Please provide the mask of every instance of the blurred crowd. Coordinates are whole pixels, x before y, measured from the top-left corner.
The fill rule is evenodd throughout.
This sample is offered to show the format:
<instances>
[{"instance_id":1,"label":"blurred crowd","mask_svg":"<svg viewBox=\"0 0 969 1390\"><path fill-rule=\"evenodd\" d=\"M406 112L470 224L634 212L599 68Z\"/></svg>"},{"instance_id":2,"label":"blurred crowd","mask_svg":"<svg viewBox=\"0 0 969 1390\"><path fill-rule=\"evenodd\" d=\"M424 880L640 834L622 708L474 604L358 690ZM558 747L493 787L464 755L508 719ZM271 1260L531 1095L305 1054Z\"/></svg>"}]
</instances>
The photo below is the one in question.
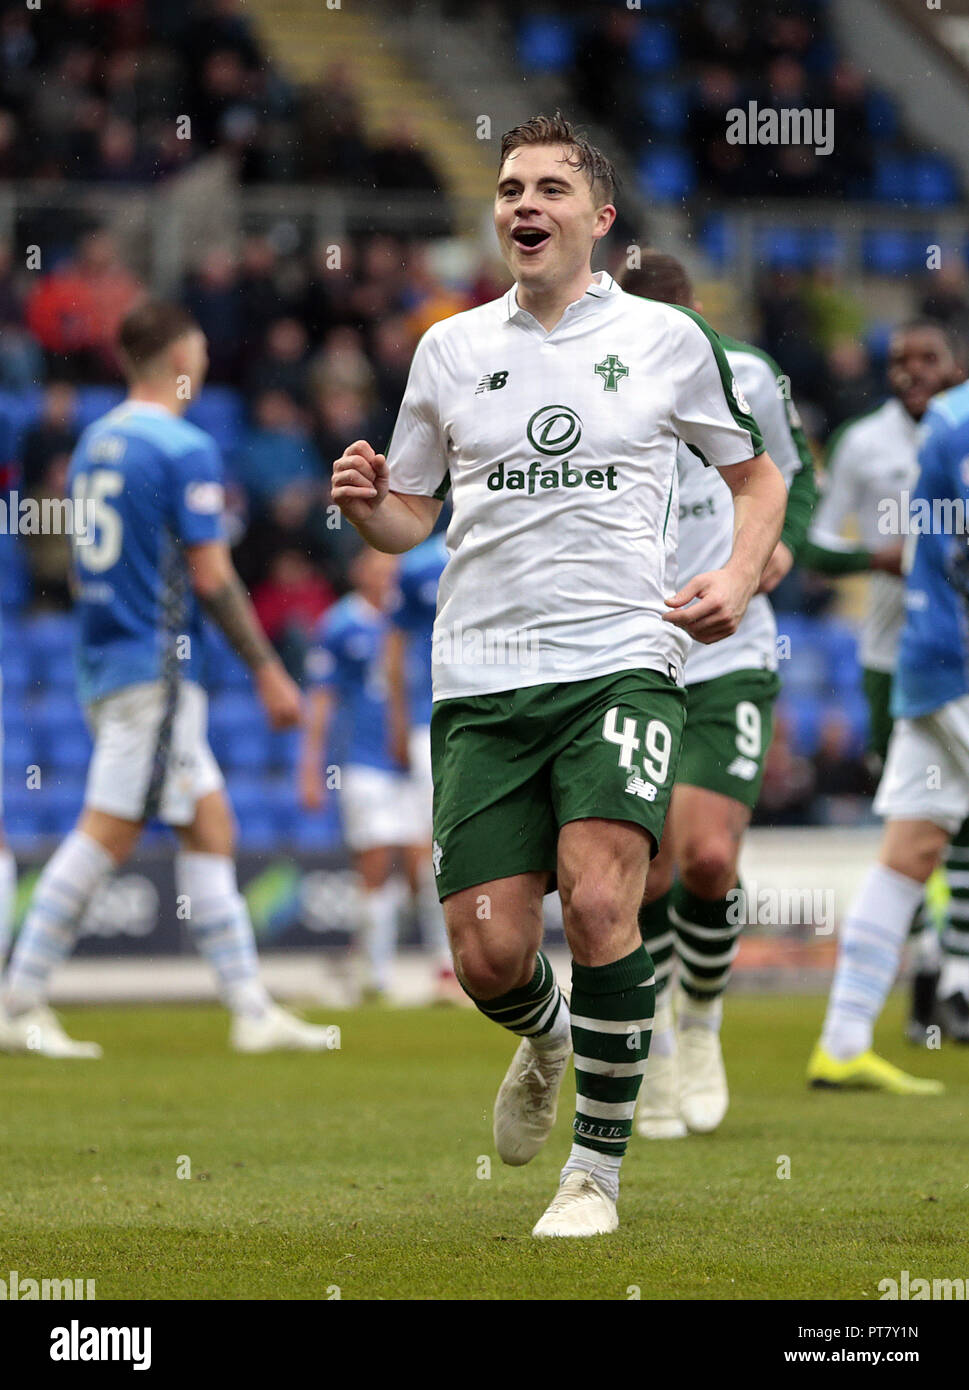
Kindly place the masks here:
<instances>
[{"instance_id":1,"label":"blurred crowd","mask_svg":"<svg viewBox=\"0 0 969 1390\"><path fill-rule=\"evenodd\" d=\"M272 63L242 0L44 0L32 5L22 0L0 0L0 179L25 178L132 186L167 178L207 152L218 151L230 159L241 183L326 182L334 185L422 192L441 189L440 176L404 119L377 141L368 140L356 85L341 63L328 63L320 82L298 88Z\"/></svg>"}]
</instances>

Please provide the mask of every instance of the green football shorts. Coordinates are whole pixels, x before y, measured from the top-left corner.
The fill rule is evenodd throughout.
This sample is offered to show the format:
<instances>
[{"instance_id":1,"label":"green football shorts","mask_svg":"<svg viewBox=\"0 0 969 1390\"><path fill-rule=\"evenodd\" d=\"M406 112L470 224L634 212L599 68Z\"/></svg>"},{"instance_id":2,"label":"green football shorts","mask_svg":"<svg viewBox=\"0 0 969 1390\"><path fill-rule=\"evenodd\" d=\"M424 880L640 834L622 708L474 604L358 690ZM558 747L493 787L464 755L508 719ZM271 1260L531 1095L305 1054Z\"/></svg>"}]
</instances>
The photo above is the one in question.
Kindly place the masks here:
<instances>
[{"instance_id":1,"label":"green football shorts","mask_svg":"<svg viewBox=\"0 0 969 1390\"><path fill-rule=\"evenodd\" d=\"M869 721L868 752L876 755L884 762L893 725L890 709L892 682L892 673L881 672L870 668L863 668L863 688L869 709Z\"/></svg>"},{"instance_id":2,"label":"green football shorts","mask_svg":"<svg viewBox=\"0 0 969 1390\"><path fill-rule=\"evenodd\" d=\"M556 870L558 832L563 823L586 818L602 818L639 824L653 837L652 854L661 837L678 760L685 715L685 692L666 675L637 669L580 681L547 684L482 696L452 698L434 703L431 726L434 791L434 863L439 898L480 883L522 873Z\"/></svg>"},{"instance_id":3,"label":"green football shorts","mask_svg":"<svg viewBox=\"0 0 969 1390\"><path fill-rule=\"evenodd\" d=\"M776 672L753 669L728 673L687 687L687 725L676 778L677 782L720 793L752 809L758 800L763 778L765 760L773 732L773 706L780 688L780 680Z\"/></svg>"}]
</instances>

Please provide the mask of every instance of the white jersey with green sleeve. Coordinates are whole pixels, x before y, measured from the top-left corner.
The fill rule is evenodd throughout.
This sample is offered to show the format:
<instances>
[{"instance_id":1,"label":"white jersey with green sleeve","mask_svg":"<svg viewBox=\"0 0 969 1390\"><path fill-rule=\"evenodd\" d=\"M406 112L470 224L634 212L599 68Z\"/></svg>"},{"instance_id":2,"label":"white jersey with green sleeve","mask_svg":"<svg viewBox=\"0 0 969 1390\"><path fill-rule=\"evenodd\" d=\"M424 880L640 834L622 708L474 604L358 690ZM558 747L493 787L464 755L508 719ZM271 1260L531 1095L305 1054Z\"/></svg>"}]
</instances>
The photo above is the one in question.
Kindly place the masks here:
<instances>
[{"instance_id":1,"label":"white jersey with green sleeve","mask_svg":"<svg viewBox=\"0 0 969 1390\"><path fill-rule=\"evenodd\" d=\"M585 679L632 669L658 670L681 683L689 638L666 620L664 599L677 590L677 448L683 440L713 465L729 467L763 451L762 440L716 336L697 314L626 294L602 271L581 298L569 306L551 333L518 304L516 292L433 325L419 343L388 453L391 489L402 494L443 496L450 486L453 508L432 643L434 700Z\"/></svg>"},{"instance_id":2,"label":"white jersey with green sleeve","mask_svg":"<svg viewBox=\"0 0 969 1390\"><path fill-rule=\"evenodd\" d=\"M835 550L847 547L843 534L847 523L853 517L861 546L873 552L899 538L883 528L886 518L899 515L904 492L912 489L918 477L918 423L894 397L878 408L839 427L829 445L824 489L809 531L809 539L819 546ZM870 574L866 611L858 654L862 667L881 672L893 672L904 615L904 580L881 571Z\"/></svg>"},{"instance_id":3,"label":"white jersey with green sleeve","mask_svg":"<svg viewBox=\"0 0 969 1390\"><path fill-rule=\"evenodd\" d=\"M732 494L720 475L703 467L687 448L678 452L679 504L680 585L699 574L724 567L733 550L734 514ZM780 470L788 489L804 463L792 432L800 423L776 363L757 349L729 338L723 340L727 359L759 425L767 452ZM693 643L686 662L685 684L694 685L725 674L748 669L777 670L777 625L768 596L757 594L752 599L735 633L713 644Z\"/></svg>"}]
</instances>

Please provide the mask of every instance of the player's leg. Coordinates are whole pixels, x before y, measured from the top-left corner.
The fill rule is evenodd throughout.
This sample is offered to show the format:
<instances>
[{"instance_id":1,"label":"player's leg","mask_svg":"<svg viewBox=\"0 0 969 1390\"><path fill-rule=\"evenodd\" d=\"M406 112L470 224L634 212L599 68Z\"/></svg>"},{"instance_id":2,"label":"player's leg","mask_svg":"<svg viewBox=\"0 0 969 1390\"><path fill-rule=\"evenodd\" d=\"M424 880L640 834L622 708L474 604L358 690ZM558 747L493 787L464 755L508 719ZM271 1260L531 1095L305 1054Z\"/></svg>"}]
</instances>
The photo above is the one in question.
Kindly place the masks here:
<instances>
[{"instance_id":1,"label":"player's leg","mask_svg":"<svg viewBox=\"0 0 969 1390\"><path fill-rule=\"evenodd\" d=\"M672 892L670 909L679 973L677 1023L680 1111L690 1131L710 1132L720 1124L728 1107L729 1095L719 1036L725 995L743 926L743 914L737 911L738 861L743 838L750 821L750 807L706 787L676 785L672 811L680 877Z\"/></svg>"},{"instance_id":2,"label":"player's leg","mask_svg":"<svg viewBox=\"0 0 969 1390\"><path fill-rule=\"evenodd\" d=\"M446 700L435 705L432 720L435 795L433 865L447 923L456 974L461 986L481 1013L521 1039L499 1089L494 1108L494 1138L501 1160L516 1167L528 1162L542 1147L555 1121L558 1092L571 1050L568 1007L540 945L543 927L542 900L555 865L557 830L547 771L548 756L569 739L569 726L559 721L550 732L547 706L543 722L534 713L550 686L487 696Z\"/></svg>"},{"instance_id":3,"label":"player's leg","mask_svg":"<svg viewBox=\"0 0 969 1390\"><path fill-rule=\"evenodd\" d=\"M561 1177L559 1192L533 1231L537 1236L581 1236L615 1230L619 1177L649 1051L654 1001L653 965L640 933L638 915L646 884L646 869L660 842L677 767L685 714L684 692L658 673L638 671L582 682L558 699L564 708L568 741L552 765L552 794L559 825L557 869L565 929L574 958L571 1008L577 1096L573 1147Z\"/></svg>"},{"instance_id":4,"label":"player's leg","mask_svg":"<svg viewBox=\"0 0 969 1390\"><path fill-rule=\"evenodd\" d=\"M0 1050L58 1057L95 1058L102 1056L99 1044L71 1040L47 1005L51 976L73 949L84 917L100 887L130 855L140 835L143 822L123 818L87 805L74 828L41 871L7 970L0 1005ZM100 783L96 747L89 784L89 792L96 800Z\"/></svg>"},{"instance_id":5,"label":"player's leg","mask_svg":"<svg viewBox=\"0 0 969 1390\"><path fill-rule=\"evenodd\" d=\"M387 998L391 989L393 964L397 945L399 916L404 902L405 888L394 871L396 853L392 844L368 844L366 848L356 850L353 857L361 896L361 927L360 942L366 962L366 977L361 996L366 1000L379 1000Z\"/></svg>"},{"instance_id":6,"label":"player's leg","mask_svg":"<svg viewBox=\"0 0 969 1390\"><path fill-rule=\"evenodd\" d=\"M649 1051L654 999L652 962L641 938L637 920L652 843L648 830L626 822L587 819L566 824L560 833L558 874L566 933L573 956L571 1026L575 1060L576 1104L571 1151L561 1173L559 1191L533 1231L535 1235L552 1237L603 1234L616 1228L620 1169L631 1131L638 1093Z\"/></svg>"},{"instance_id":7,"label":"player's leg","mask_svg":"<svg viewBox=\"0 0 969 1390\"><path fill-rule=\"evenodd\" d=\"M196 803L190 824L175 826L179 842L175 863L176 893L187 911L187 921L195 942L214 973L220 998L232 1016L230 1040L234 1050L250 1053L280 1049L323 1051L330 1045L327 1029L306 1023L274 1003L262 979L253 928L246 901L238 889L235 861L235 824L231 809L221 786L204 791ZM218 772L198 766L198 785L208 785Z\"/></svg>"},{"instance_id":8,"label":"player's leg","mask_svg":"<svg viewBox=\"0 0 969 1390\"><path fill-rule=\"evenodd\" d=\"M0 972L2 972L9 950L12 928L17 879L17 874L15 858L6 841L0 823Z\"/></svg>"},{"instance_id":9,"label":"player's leg","mask_svg":"<svg viewBox=\"0 0 969 1390\"><path fill-rule=\"evenodd\" d=\"M452 967L450 947L443 909L438 898L432 855L433 825L433 788L430 726L420 725L411 730L409 738L410 772L409 780L413 799L411 832L415 843L407 845L407 871L420 925L421 939L425 949L432 958L435 971L435 997L438 1002L453 1002L462 995Z\"/></svg>"},{"instance_id":10,"label":"player's leg","mask_svg":"<svg viewBox=\"0 0 969 1390\"><path fill-rule=\"evenodd\" d=\"M938 1019L945 1036L961 1042L969 1042L969 821L965 821L953 838L946 857L945 874L948 883L949 897L941 946L940 970L936 994Z\"/></svg>"},{"instance_id":11,"label":"player's leg","mask_svg":"<svg viewBox=\"0 0 969 1390\"><path fill-rule=\"evenodd\" d=\"M937 930L928 913L924 894L914 910L909 930L912 969L910 1002L906 1033L910 1041L924 1046L934 1018L936 994L939 974L939 946ZM866 668L863 672L863 687L869 714L869 724L866 757L869 767L880 774L884 766L893 725L890 709L892 673Z\"/></svg>"},{"instance_id":12,"label":"player's leg","mask_svg":"<svg viewBox=\"0 0 969 1390\"><path fill-rule=\"evenodd\" d=\"M675 969L674 930L668 914L675 869L674 809L678 789L674 787L671 811L667 818L658 852L650 865L644 899L638 914L640 933L654 966L655 988L654 1018L648 1065L645 1072L636 1116L636 1130L643 1138L660 1139L685 1137L688 1131L680 1112L678 1051L673 1010L673 977Z\"/></svg>"},{"instance_id":13,"label":"player's leg","mask_svg":"<svg viewBox=\"0 0 969 1390\"><path fill-rule=\"evenodd\" d=\"M925 883L939 863L948 841L969 812L969 700L957 701L922 719L896 721L873 809L887 820L879 860L868 872L841 928L838 959L822 1035L809 1063L808 1081L817 1086L863 1086L910 1094L935 1094L943 1088L937 1083L910 1077L872 1052L873 1029L895 977L912 916L923 895ZM928 767L939 768L938 779L925 776Z\"/></svg>"}]
</instances>

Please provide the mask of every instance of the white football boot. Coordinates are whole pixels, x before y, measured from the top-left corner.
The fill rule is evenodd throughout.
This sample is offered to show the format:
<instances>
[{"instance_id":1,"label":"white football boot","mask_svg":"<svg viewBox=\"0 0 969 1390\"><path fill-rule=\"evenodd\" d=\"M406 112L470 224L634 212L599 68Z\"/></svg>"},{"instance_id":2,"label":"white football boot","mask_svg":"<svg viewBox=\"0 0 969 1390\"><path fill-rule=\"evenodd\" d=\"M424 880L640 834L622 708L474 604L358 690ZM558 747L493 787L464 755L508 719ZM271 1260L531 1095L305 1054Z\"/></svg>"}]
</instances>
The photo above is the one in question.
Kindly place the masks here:
<instances>
[{"instance_id":1,"label":"white football boot","mask_svg":"<svg viewBox=\"0 0 969 1390\"><path fill-rule=\"evenodd\" d=\"M540 1151L555 1123L559 1089L572 1051L571 1040L551 1053L537 1050L527 1038L522 1038L496 1097L493 1121L494 1142L504 1164L519 1166L526 1164Z\"/></svg>"},{"instance_id":2,"label":"white football boot","mask_svg":"<svg viewBox=\"0 0 969 1390\"><path fill-rule=\"evenodd\" d=\"M38 1006L11 1018L0 1010L0 1052L42 1056L51 1058L96 1060L103 1056L102 1047L95 1042L77 1041L69 1037L52 1011L45 1006Z\"/></svg>"},{"instance_id":3,"label":"white football boot","mask_svg":"<svg viewBox=\"0 0 969 1390\"><path fill-rule=\"evenodd\" d=\"M608 1196L590 1173L574 1171L566 1175L550 1205L533 1229L532 1235L539 1238L591 1236L613 1232L618 1226L617 1204Z\"/></svg>"},{"instance_id":4,"label":"white football boot","mask_svg":"<svg viewBox=\"0 0 969 1390\"><path fill-rule=\"evenodd\" d=\"M233 1016L230 1034L230 1046L237 1052L252 1054L279 1050L300 1051L323 1051L332 1050L334 1034L326 1027L306 1022L273 1003L264 1015L256 1017L237 1014Z\"/></svg>"},{"instance_id":5,"label":"white football boot","mask_svg":"<svg viewBox=\"0 0 969 1390\"><path fill-rule=\"evenodd\" d=\"M682 1027L684 1000L680 999L678 1011L680 1022L677 1032L679 1059L679 1110L690 1131L697 1133L710 1133L721 1124L729 1105L729 1094L720 1041L719 1030L703 1026ZM688 999L684 1005L688 1011L691 1003Z\"/></svg>"},{"instance_id":6,"label":"white football boot","mask_svg":"<svg viewBox=\"0 0 969 1390\"><path fill-rule=\"evenodd\" d=\"M639 1096L635 1127L641 1137L649 1139L673 1139L685 1137L688 1131L679 1109L679 1064L671 995L671 988L667 987L657 1002L653 1025L653 1040L660 1033L666 1032L673 1043L673 1053L665 1056L650 1052Z\"/></svg>"}]
</instances>

